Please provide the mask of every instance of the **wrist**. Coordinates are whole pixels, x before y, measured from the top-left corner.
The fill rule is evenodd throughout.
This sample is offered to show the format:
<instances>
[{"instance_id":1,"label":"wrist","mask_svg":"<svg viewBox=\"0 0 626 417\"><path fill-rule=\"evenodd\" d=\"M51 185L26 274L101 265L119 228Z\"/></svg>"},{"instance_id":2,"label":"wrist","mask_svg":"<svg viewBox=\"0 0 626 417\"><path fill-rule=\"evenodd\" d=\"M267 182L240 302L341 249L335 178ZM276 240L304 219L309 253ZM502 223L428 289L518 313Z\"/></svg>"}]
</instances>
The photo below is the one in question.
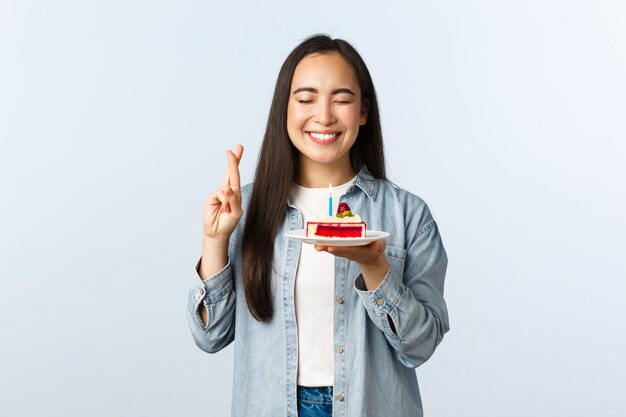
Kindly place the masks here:
<instances>
[{"instance_id":1,"label":"wrist","mask_svg":"<svg viewBox=\"0 0 626 417\"><path fill-rule=\"evenodd\" d=\"M228 251L229 239L217 239L204 237L202 244L202 255L199 272L202 280L206 279L218 272L227 264L228 258Z\"/></svg>"},{"instance_id":2,"label":"wrist","mask_svg":"<svg viewBox=\"0 0 626 417\"><path fill-rule=\"evenodd\" d=\"M370 291L375 290L384 279L390 267L389 263L385 256L382 253L381 256L374 262L370 264L361 264L360 266L361 272L367 288Z\"/></svg>"},{"instance_id":3,"label":"wrist","mask_svg":"<svg viewBox=\"0 0 626 417\"><path fill-rule=\"evenodd\" d=\"M230 239L229 236L211 236L203 235L202 246L204 250L204 248L211 249L228 248L229 243Z\"/></svg>"},{"instance_id":4,"label":"wrist","mask_svg":"<svg viewBox=\"0 0 626 417\"><path fill-rule=\"evenodd\" d=\"M370 260L367 262L363 262L359 263L361 270L374 271L387 270L389 266L389 263L386 257L383 253L379 252L375 258Z\"/></svg>"}]
</instances>

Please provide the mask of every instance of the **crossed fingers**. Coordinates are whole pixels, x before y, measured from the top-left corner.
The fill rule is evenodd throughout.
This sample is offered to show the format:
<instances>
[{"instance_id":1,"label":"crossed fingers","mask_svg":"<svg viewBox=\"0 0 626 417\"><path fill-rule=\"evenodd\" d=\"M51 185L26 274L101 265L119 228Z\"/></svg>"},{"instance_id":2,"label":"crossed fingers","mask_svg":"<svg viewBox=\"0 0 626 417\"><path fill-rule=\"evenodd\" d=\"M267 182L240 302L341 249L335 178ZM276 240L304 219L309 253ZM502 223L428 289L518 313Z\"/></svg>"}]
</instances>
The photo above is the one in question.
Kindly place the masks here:
<instances>
[{"instance_id":1,"label":"crossed fingers","mask_svg":"<svg viewBox=\"0 0 626 417\"><path fill-rule=\"evenodd\" d=\"M223 186L218 190L218 198L222 204L221 211L224 212L231 212L233 208L240 209L240 201L241 197L240 186L240 175L238 167L240 161L243 153L243 145L237 145L234 151L228 150L226 152L228 162L228 166L225 174Z\"/></svg>"}]
</instances>

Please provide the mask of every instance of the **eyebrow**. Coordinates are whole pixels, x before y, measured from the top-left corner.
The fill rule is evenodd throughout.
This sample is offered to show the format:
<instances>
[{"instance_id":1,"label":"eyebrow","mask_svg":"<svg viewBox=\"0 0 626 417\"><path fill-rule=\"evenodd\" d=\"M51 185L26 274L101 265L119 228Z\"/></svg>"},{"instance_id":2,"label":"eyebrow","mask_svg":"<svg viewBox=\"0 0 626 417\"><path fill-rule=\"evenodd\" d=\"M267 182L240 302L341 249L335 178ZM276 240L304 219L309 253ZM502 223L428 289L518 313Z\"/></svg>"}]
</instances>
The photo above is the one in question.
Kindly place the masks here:
<instances>
[{"instance_id":1,"label":"eyebrow","mask_svg":"<svg viewBox=\"0 0 626 417\"><path fill-rule=\"evenodd\" d=\"M345 94L349 94L353 96L357 96L356 95L351 89L347 88L339 88L332 91L331 94L332 95L340 94L344 93ZM301 87L295 90L294 90L292 94L296 94L302 92L320 93L317 89L310 87Z\"/></svg>"}]
</instances>

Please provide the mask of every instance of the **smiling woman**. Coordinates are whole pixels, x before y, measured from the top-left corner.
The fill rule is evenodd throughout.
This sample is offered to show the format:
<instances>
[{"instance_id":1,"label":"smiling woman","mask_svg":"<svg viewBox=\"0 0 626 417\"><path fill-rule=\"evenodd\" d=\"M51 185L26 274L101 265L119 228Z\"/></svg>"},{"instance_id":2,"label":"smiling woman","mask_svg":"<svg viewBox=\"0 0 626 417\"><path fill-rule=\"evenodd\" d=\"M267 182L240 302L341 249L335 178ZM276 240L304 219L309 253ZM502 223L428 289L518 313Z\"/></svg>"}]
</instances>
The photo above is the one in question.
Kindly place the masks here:
<instances>
[{"instance_id":1,"label":"smiling woman","mask_svg":"<svg viewBox=\"0 0 626 417\"><path fill-rule=\"evenodd\" d=\"M447 258L436 224L424 201L386 180L381 128L376 94L368 69L357 51L345 41L317 35L302 42L288 57L280 70L253 184L241 187L238 166L244 152L241 146L227 152L228 168L223 186L208 197L205 205L202 253L188 303L188 319L196 344L207 352L217 352L235 340L235 356L233 416L329 416L366 417L423 415L416 376L413 369L428 360L449 328L447 310L443 295ZM382 232L377 239L361 246L311 246L286 233L303 227L304 221L346 204L366 219L368 225ZM333 183L333 200L328 199L328 184Z\"/></svg>"},{"instance_id":2,"label":"smiling woman","mask_svg":"<svg viewBox=\"0 0 626 417\"><path fill-rule=\"evenodd\" d=\"M360 88L354 68L339 53L317 53L309 55L302 59L295 69L291 85L292 93L288 103L287 128L290 140L300 154L300 169L296 182L303 186L311 188L320 188L329 183L343 184L353 178L356 173L350 163L349 152L357 138L360 126L365 124L367 119L367 109L362 101Z\"/></svg>"}]
</instances>

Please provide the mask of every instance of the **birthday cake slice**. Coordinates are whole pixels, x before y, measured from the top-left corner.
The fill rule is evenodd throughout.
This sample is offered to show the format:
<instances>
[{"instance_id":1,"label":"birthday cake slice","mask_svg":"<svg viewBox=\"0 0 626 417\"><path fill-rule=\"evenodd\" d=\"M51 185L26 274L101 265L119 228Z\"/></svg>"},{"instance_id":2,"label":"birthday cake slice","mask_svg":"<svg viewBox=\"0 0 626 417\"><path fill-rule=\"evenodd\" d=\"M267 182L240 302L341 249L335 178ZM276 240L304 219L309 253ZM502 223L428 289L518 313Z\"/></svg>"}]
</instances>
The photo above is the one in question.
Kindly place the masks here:
<instances>
[{"instance_id":1,"label":"birthday cake slice","mask_svg":"<svg viewBox=\"0 0 626 417\"><path fill-rule=\"evenodd\" d=\"M361 219L359 215L352 213L349 207L346 203L341 203L338 208L336 216L316 217L307 222L306 231L306 237L313 236L329 238L364 238L366 235L366 225Z\"/></svg>"}]
</instances>

